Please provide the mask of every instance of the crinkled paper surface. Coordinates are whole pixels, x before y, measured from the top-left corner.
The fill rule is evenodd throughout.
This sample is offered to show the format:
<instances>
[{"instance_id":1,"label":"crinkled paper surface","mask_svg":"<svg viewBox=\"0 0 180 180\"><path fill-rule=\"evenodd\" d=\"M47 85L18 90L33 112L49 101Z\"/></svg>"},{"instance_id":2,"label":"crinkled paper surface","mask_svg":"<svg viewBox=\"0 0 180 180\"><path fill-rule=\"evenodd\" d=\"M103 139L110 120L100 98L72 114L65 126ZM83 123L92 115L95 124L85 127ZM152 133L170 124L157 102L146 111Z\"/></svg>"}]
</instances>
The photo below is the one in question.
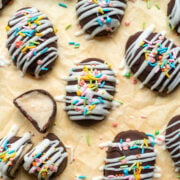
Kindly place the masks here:
<instances>
[{"instance_id":1,"label":"crinkled paper surface","mask_svg":"<svg viewBox=\"0 0 180 180\"><path fill-rule=\"evenodd\" d=\"M109 116L103 121L91 127L82 127L69 120L63 109L64 103L58 103L58 108L56 120L54 125L50 131L56 134L66 145L70 145L74 147L74 155L75 161L67 166L63 174L55 179L70 180L74 180L76 175L83 175L87 176L87 180L91 180L95 176L103 175L98 169L103 163L105 156L105 151L98 148L99 143L113 140L114 136L121 131L132 129L153 133L157 130L161 130L175 114L180 113L180 90L178 89L173 93L165 97L159 97L148 89L139 89L140 82L136 85L132 84L132 78L128 79L122 76L122 70L118 69L120 62L124 57L124 50L126 41L130 35L142 29L143 22L147 25L156 24L156 31L167 30L167 37L174 39L175 43L180 45L180 39L168 28L166 13L168 0L151 0L152 9L147 9L145 1L139 0L135 3L129 2L122 24L117 33L114 34L112 38L102 38L89 41L85 41L85 36L75 37L74 33L79 30L76 21L75 6L76 2L72 0L15 0L12 4L3 9L0 15L0 55L11 61L5 46L6 38L6 33L5 28L9 19L14 12L20 8L33 6L38 8L42 12L46 13L54 25L59 30L57 34L59 38L58 42L60 56L55 65L53 71L43 78L38 80L27 75L23 77L20 76L20 73L12 63L8 66L4 67L0 67L0 137L4 137L13 124L18 124L20 127L19 135L27 131L32 131L35 135L32 139L35 145L42 139L44 135L38 133L31 124L20 113L14 106L12 102L15 97L28 90L39 88L49 91L53 96L64 95L66 82L61 79L65 76L68 76L70 70L74 65L75 62L91 57L101 58L112 64L112 67L117 74L117 78L119 82L117 86L117 92L115 98L123 102L125 104L110 112ZM162 170L162 175L161 180L175 180L178 174L174 172L171 158L167 151L162 150L162 147L157 147L158 153L157 164ZM29 175L21 168L15 180L32 180L36 178ZM72 46L68 45L69 40L81 43L80 49L76 49ZM58 6L59 2L67 4L68 8ZM118 123L118 127L113 129L112 125L114 122ZM89 136L90 142L90 147L86 141L86 136ZM131 25L127 27L123 24L128 20ZM68 24L72 24L71 28L67 30L64 29ZM157 3L160 7L160 10L155 6Z\"/></svg>"}]
</instances>

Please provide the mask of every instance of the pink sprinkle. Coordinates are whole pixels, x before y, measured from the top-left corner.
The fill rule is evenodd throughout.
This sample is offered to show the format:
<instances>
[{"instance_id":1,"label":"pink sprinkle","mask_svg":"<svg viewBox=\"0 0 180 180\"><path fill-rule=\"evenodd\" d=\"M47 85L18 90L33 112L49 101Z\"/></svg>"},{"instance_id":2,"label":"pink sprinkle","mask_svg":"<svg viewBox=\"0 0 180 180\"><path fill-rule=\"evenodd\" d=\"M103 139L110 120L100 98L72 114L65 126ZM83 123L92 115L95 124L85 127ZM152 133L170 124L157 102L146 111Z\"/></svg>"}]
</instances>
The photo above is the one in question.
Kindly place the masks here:
<instances>
[{"instance_id":1,"label":"pink sprinkle","mask_svg":"<svg viewBox=\"0 0 180 180\"><path fill-rule=\"evenodd\" d=\"M126 25L124 26L129 26L130 24L129 20L128 22L127 20L124 24Z\"/></svg>"},{"instance_id":2,"label":"pink sprinkle","mask_svg":"<svg viewBox=\"0 0 180 180\"><path fill-rule=\"evenodd\" d=\"M132 84L137 84L137 80L135 79L133 79L132 82Z\"/></svg>"},{"instance_id":3,"label":"pink sprinkle","mask_svg":"<svg viewBox=\"0 0 180 180\"><path fill-rule=\"evenodd\" d=\"M124 150L128 150L128 146L124 146L123 149Z\"/></svg>"},{"instance_id":4,"label":"pink sprinkle","mask_svg":"<svg viewBox=\"0 0 180 180\"><path fill-rule=\"evenodd\" d=\"M141 116L142 119L146 119L148 117L144 116Z\"/></svg>"},{"instance_id":5,"label":"pink sprinkle","mask_svg":"<svg viewBox=\"0 0 180 180\"><path fill-rule=\"evenodd\" d=\"M111 1L109 4L110 7L114 5L113 4Z\"/></svg>"},{"instance_id":6,"label":"pink sprinkle","mask_svg":"<svg viewBox=\"0 0 180 180\"><path fill-rule=\"evenodd\" d=\"M126 160L124 159L122 160L121 161L122 164L126 164Z\"/></svg>"},{"instance_id":7,"label":"pink sprinkle","mask_svg":"<svg viewBox=\"0 0 180 180\"><path fill-rule=\"evenodd\" d=\"M108 27L107 26L106 31L110 31L111 29L112 28Z\"/></svg>"},{"instance_id":8,"label":"pink sprinkle","mask_svg":"<svg viewBox=\"0 0 180 180\"><path fill-rule=\"evenodd\" d=\"M126 138L126 142L130 142L132 140L130 138Z\"/></svg>"},{"instance_id":9,"label":"pink sprinkle","mask_svg":"<svg viewBox=\"0 0 180 180\"><path fill-rule=\"evenodd\" d=\"M163 40L164 38L164 36L159 36L159 40Z\"/></svg>"},{"instance_id":10,"label":"pink sprinkle","mask_svg":"<svg viewBox=\"0 0 180 180\"><path fill-rule=\"evenodd\" d=\"M37 63L39 65L41 65L43 63L42 60L38 60Z\"/></svg>"},{"instance_id":11,"label":"pink sprinkle","mask_svg":"<svg viewBox=\"0 0 180 180\"><path fill-rule=\"evenodd\" d=\"M112 122L112 127L116 128L118 125L118 123L114 122L113 124Z\"/></svg>"}]
</instances>

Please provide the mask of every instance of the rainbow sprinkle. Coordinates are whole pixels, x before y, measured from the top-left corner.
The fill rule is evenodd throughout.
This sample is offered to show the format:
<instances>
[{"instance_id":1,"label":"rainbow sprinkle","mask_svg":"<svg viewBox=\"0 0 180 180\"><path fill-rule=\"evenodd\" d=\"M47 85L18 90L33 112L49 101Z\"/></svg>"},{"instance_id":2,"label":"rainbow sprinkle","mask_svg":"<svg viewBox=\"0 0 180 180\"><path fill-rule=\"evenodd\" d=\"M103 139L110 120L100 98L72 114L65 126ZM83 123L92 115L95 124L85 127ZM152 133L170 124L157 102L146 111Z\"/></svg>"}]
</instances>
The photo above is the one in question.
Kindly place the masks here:
<instances>
[{"instance_id":1,"label":"rainbow sprinkle","mask_svg":"<svg viewBox=\"0 0 180 180\"><path fill-rule=\"evenodd\" d=\"M164 37L162 36L160 36L158 40L153 42L151 42L147 40L144 41L139 45L144 48L144 47L148 47L148 49L144 52L145 56L145 60L148 61L149 66L154 67L156 67L156 69L155 73L159 72L160 70L165 73L165 75L169 78L170 78L169 71L176 68L175 61L177 57L176 53L172 50L168 50L170 49L168 47L164 47L161 43L162 40L164 40Z\"/></svg>"}]
</instances>

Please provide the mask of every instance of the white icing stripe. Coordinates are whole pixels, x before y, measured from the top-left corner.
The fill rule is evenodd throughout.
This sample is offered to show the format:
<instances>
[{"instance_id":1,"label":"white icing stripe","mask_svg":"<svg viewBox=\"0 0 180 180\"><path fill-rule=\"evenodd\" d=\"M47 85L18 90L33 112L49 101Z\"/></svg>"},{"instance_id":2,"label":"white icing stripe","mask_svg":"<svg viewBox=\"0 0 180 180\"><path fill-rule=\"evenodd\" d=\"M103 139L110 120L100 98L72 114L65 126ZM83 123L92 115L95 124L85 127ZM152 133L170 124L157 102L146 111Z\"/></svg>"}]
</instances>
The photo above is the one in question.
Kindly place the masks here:
<instances>
[{"instance_id":1,"label":"white icing stripe","mask_svg":"<svg viewBox=\"0 0 180 180\"><path fill-rule=\"evenodd\" d=\"M53 173L56 173L59 167L63 161L67 156L67 153L63 147L56 147L60 144L59 140L53 140L45 139L35 147L28 153L24 156L24 166L23 164L24 169L28 171L31 174L38 172L38 180L39 180L43 179L48 180ZM43 178L43 176L41 172L44 172L42 171L46 169L48 173L47 174L45 178ZM35 166L32 166L32 164L35 160L36 164ZM46 152L43 151L47 150L46 151ZM53 168L50 167L53 166ZM48 170L47 168L48 166Z\"/></svg>"},{"instance_id":2,"label":"white icing stripe","mask_svg":"<svg viewBox=\"0 0 180 180\"><path fill-rule=\"evenodd\" d=\"M169 16L169 23L174 27L176 27L179 23L180 25L180 1L179 0L175 0L175 3L173 8ZM180 33L180 27L178 27L178 33Z\"/></svg>"},{"instance_id":3,"label":"white icing stripe","mask_svg":"<svg viewBox=\"0 0 180 180\"><path fill-rule=\"evenodd\" d=\"M165 141L167 149L171 150L170 151L170 154L173 159L175 159L176 157L177 161L175 162L174 162L178 169L179 168L180 170L180 163L178 163L180 160L180 118L178 120L167 126L166 131L168 130L170 131L171 129L175 129L175 131L171 131L173 132L167 134L165 137ZM179 117L180 117L180 116L177 116Z\"/></svg>"},{"instance_id":4,"label":"white icing stripe","mask_svg":"<svg viewBox=\"0 0 180 180\"><path fill-rule=\"evenodd\" d=\"M91 119L96 120L103 120L104 118L109 112L107 109L111 109L112 105L111 99L112 101L113 96L111 96L109 92L115 92L115 87L112 85L108 85L104 84L101 88L102 83L98 84L97 91L94 90L88 87L90 84L89 80L87 80L85 85L81 86L79 86L79 82L82 77L83 76L87 76L82 73L85 73L84 68L84 67L88 69L88 71L92 73L93 75L92 76L96 77L96 75L101 75L101 78L105 78L105 79L101 81L104 81L116 83L116 81L114 73L110 67L109 69L109 66L103 62L95 61L93 60L84 64L83 62L79 64L74 68L73 68L71 73L69 77L68 77L64 79L70 83L74 83L76 84L66 86L66 92L71 94L72 93L73 94L81 90L83 95L79 96L79 95L66 96L66 103L72 104L71 105L65 107L65 110L68 111L69 118L72 120L87 120ZM90 114L85 115L83 110L87 109L88 110L90 106L93 106L93 102L95 106L96 107L91 110ZM84 98L87 98L86 104L84 106ZM73 107L72 105L73 102L76 102ZM97 72L99 74L93 74L93 73ZM96 83L98 83L99 79L98 80L97 78ZM78 111L76 111L76 108L78 108Z\"/></svg>"},{"instance_id":5,"label":"white icing stripe","mask_svg":"<svg viewBox=\"0 0 180 180\"><path fill-rule=\"evenodd\" d=\"M82 0L78 2L76 6L76 10L79 22L84 20L89 17L93 15L94 15L98 16L87 23L87 24L82 27L82 32L77 34L79 35L83 33L89 29L94 28L94 26L97 26L88 37L88 39L90 39L102 32L108 28L109 33L110 32L114 32L120 25L120 21L114 18L110 18L113 17L111 16L122 17L124 13L124 9L126 8L126 3L122 2L119 0L109 0L109 2L104 0L97 0L97 3L90 2L87 0ZM107 10L108 11L104 11L104 13L99 13L99 8ZM106 17L111 19L109 23L103 23L106 21ZM111 3L112 5L110 6L109 4ZM102 6L103 4L104 6L104 7Z\"/></svg>"},{"instance_id":6,"label":"white icing stripe","mask_svg":"<svg viewBox=\"0 0 180 180\"><path fill-rule=\"evenodd\" d=\"M22 69L23 74L25 74L28 69L31 65L31 64L36 62L39 60L41 60L41 64L37 66L34 70L34 74L37 78L43 69L44 71L46 67L51 63L56 60L57 56L58 56L58 52L57 48L52 47L48 49L47 50L48 56L46 56L42 59L38 59L42 54L42 50L46 48L51 44L57 41L58 38L54 35L48 39L43 39L44 36L48 36L48 34L54 32L51 22L48 20L46 15L40 12L35 8L31 8L19 11L9 20L9 24L11 27L7 34L8 34L7 46L11 55L13 60L15 59L17 60L16 65L18 69ZM40 24L37 25L35 29L32 26L34 25L28 26L28 20L31 18L36 18L38 17L42 17L40 18L42 19L38 20ZM26 47L28 47L31 42L36 42L40 43L38 44L26 54L21 51ZM30 38L27 33L25 37L20 35L14 36L16 31L19 32L23 32L28 33L32 32L33 34ZM17 41L23 42L23 45L18 48L17 49L15 45ZM36 34L40 32L42 35L41 37ZM29 14L25 16L23 13ZM16 38L14 41L15 36L16 37Z\"/></svg>"},{"instance_id":7,"label":"white icing stripe","mask_svg":"<svg viewBox=\"0 0 180 180\"><path fill-rule=\"evenodd\" d=\"M30 140L31 136L31 134L30 133L26 133L21 137L19 139L12 143L9 143L9 142L17 133L19 129L19 127L15 125L16 126L13 126L9 133L5 138L1 139L0 144L0 160L1 158L0 167L0 177L3 177L3 179L8 179L7 173L8 169L11 164L12 159L15 160L19 160L19 158L21 155L23 151L25 146L26 146L28 141Z\"/></svg>"},{"instance_id":8,"label":"white icing stripe","mask_svg":"<svg viewBox=\"0 0 180 180\"><path fill-rule=\"evenodd\" d=\"M126 52L126 61L130 69L135 64L148 48L148 46L143 47L137 54L137 52L140 47L140 43L148 38L153 31L154 27L155 26L152 26L148 28L143 32L142 32L136 40L136 41L132 43ZM172 73L171 73L169 78L167 78L165 73L162 72L155 82L151 88L151 90L154 90L161 84L162 87L159 90L159 92L162 92L167 88L169 93L175 89L180 83L180 64L178 61L178 57L176 57L174 62L175 66L176 66ZM177 56L180 52L180 47L177 47L173 48L174 42L171 40L166 39L165 41L162 39L157 40L159 39L158 38L163 35L164 37L165 33L164 32L156 34L155 35L149 42L150 43L151 43L158 40L158 44L159 43L162 44L162 47L167 47L168 49L168 53L175 53ZM147 85L156 74L157 68L155 65L147 76L142 83L142 85ZM148 65L149 67L148 61L143 61L136 73L133 75L138 78L146 69ZM153 48L152 48L151 52L155 51L155 47ZM168 73L173 70L171 69L170 69L166 72ZM163 54L163 58L164 58L166 54Z\"/></svg>"},{"instance_id":9,"label":"white icing stripe","mask_svg":"<svg viewBox=\"0 0 180 180\"><path fill-rule=\"evenodd\" d=\"M3 7L2 0L0 0L0 9Z\"/></svg>"},{"instance_id":10,"label":"white icing stripe","mask_svg":"<svg viewBox=\"0 0 180 180\"><path fill-rule=\"evenodd\" d=\"M116 172L117 176L111 175L110 175L106 177L102 176L101 179L108 180L114 180L125 179L127 176L127 179L134 179L135 175L134 177L132 166L133 168L134 167L136 163L140 163L142 167L142 169L147 169L152 170L152 172L146 173L140 173L141 180L142 179L146 179L150 178L151 179L154 175L155 166L143 166L143 163L147 163L145 164L151 163L151 162L156 160L156 154L153 147L149 146L152 142L152 141L148 139L146 140L149 147L143 146L142 145L146 141L142 140L136 140L128 142L111 142L103 143L98 146L103 147L110 147L115 148L113 147L119 148L119 151L126 151L122 149L125 147L129 147L127 148L130 149L136 146L138 149L142 149L144 148L145 150L150 149L153 151L151 152L146 152L139 154L140 156L141 157L137 158L137 154L133 155L125 156L122 157L108 158L105 159L106 165L104 165L103 167L99 168L104 171L112 171ZM127 170L126 172L127 174L123 176L122 175L123 174L125 169ZM118 174L122 174L120 175L122 176L118 176ZM96 180L96 178L92 179L95 180ZM131 166L131 169L128 168L130 168ZM128 174L127 172L128 170Z\"/></svg>"}]
</instances>

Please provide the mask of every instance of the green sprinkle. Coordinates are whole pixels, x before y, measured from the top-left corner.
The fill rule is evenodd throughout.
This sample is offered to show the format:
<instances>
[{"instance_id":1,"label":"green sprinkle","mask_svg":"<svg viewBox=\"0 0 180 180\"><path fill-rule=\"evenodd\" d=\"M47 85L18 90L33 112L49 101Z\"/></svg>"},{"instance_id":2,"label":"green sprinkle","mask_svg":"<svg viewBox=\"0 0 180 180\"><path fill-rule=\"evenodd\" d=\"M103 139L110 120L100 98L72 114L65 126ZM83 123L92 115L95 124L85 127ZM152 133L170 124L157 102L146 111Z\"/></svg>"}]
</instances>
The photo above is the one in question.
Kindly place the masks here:
<instances>
[{"instance_id":1,"label":"green sprinkle","mask_svg":"<svg viewBox=\"0 0 180 180\"><path fill-rule=\"evenodd\" d=\"M126 156L123 156L119 157L119 160L122 160L126 158Z\"/></svg>"},{"instance_id":2,"label":"green sprinkle","mask_svg":"<svg viewBox=\"0 0 180 180\"><path fill-rule=\"evenodd\" d=\"M120 168L125 169L123 168L128 168L128 165L123 165L125 166L120 166Z\"/></svg>"},{"instance_id":3,"label":"green sprinkle","mask_svg":"<svg viewBox=\"0 0 180 180\"><path fill-rule=\"evenodd\" d=\"M59 6L66 8L67 8L67 5L62 3L59 3Z\"/></svg>"},{"instance_id":4,"label":"green sprinkle","mask_svg":"<svg viewBox=\"0 0 180 180\"><path fill-rule=\"evenodd\" d=\"M150 9L151 8L150 1L151 0L146 0L147 4L147 8Z\"/></svg>"},{"instance_id":5,"label":"green sprinkle","mask_svg":"<svg viewBox=\"0 0 180 180\"><path fill-rule=\"evenodd\" d=\"M145 30L146 28L146 24L147 23L143 22L142 29Z\"/></svg>"},{"instance_id":6,"label":"green sprinkle","mask_svg":"<svg viewBox=\"0 0 180 180\"><path fill-rule=\"evenodd\" d=\"M86 135L86 141L88 146L91 146L90 139L89 135Z\"/></svg>"},{"instance_id":7,"label":"green sprinkle","mask_svg":"<svg viewBox=\"0 0 180 180\"><path fill-rule=\"evenodd\" d=\"M155 5L158 10L160 10L160 6L157 4Z\"/></svg>"},{"instance_id":8,"label":"green sprinkle","mask_svg":"<svg viewBox=\"0 0 180 180\"><path fill-rule=\"evenodd\" d=\"M65 30L67 30L73 25L69 24L65 27Z\"/></svg>"},{"instance_id":9,"label":"green sprinkle","mask_svg":"<svg viewBox=\"0 0 180 180\"><path fill-rule=\"evenodd\" d=\"M155 135L159 135L159 131L157 129L155 132Z\"/></svg>"},{"instance_id":10,"label":"green sprinkle","mask_svg":"<svg viewBox=\"0 0 180 180\"><path fill-rule=\"evenodd\" d=\"M80 43L75 43L74 48L79 48L80 47Z\"/></svg>"},{"instance_id":11,"label":"green sprinkle","mask_svg":"<svg viewBox=\"0 0 180 180\"><path fill-rule=\"evenodd\" d=\"M125 77L130 78L131 74L130 73L126 73L125 76Z\"/></svg>"}]
</instances>

